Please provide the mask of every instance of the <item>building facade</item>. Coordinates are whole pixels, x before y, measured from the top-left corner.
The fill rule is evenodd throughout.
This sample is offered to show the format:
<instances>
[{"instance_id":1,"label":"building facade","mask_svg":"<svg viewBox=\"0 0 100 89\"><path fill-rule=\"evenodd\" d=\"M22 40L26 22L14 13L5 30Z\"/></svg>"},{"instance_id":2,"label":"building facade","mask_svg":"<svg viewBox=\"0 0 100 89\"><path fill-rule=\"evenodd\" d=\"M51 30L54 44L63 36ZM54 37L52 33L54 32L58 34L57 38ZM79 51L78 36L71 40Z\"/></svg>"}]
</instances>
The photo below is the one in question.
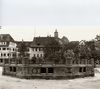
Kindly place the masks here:
<instances>
[{"instance_id":1,"label":"building facade","mask_svg":"<svg viewBox=\"0 0 100 89\"><path fill-rule=\"evenodd\" d=\"M31 42L29 46L28 44L29 49L28 47L29 51L28 50L29 55L29 58L32 59L32 57L41 58L42 57L43 58L45 54L45 48L46 50L49 46L49 49L51 46L53 50L54 48L55 52L57 49L57 51L61 48L56 46L58 45L55 44L59 44L60 46L66 44L70 43L69 42L68 38L67 37L63 37L61 40L59 37L59 33L57 32L57 28L54 33L54 37L49 36L45 37L39 37L41 36L37 37L34 37L32 44ZM55 45L52 45L53 44Z\"/></svg>"},{"instance_id":2,"label":"building facade","mask_svg":"<svg viewBox=\"0 0 100 89\"><path fill-rule=\"evenodd\" d=\"M8 34L0 34L0 64L3 64L3 61L6 59L12 58L10 59L16 58L17 54L17 44L15 43L13 38Z\"/></svg>"},{"instance_id":3,"label":"building facade","mask_svg":"<svg viewBox=\"0 0 100 89\"><path fill-rule=\"evenodd\" d=\"M29 48L29 52L28 52L29 54L29 58L32 59L34 57L39 58L43 58L44 56L44 46L38 46L34 45L30 47Z\"/></svg>"}]
</instances>

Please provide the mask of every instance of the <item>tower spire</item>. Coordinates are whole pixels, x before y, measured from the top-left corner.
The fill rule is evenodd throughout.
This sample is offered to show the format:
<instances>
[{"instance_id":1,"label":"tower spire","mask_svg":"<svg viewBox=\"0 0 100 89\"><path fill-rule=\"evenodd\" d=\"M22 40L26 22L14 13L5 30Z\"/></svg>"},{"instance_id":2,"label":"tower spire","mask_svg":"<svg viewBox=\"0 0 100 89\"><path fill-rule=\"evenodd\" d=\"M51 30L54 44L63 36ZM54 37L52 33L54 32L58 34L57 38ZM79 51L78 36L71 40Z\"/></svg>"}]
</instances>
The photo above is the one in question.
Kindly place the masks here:
<instances>
[{"instance_id":1,"label":"tower spire","mask_svg":"<svg viewBox=\"0 0 100 89\"><path fill-rule=\"evenodd\" d=\"M57 29L55 29L54 36L56 38L58 38L58 34Z\"/></svg>"}]
</instances>

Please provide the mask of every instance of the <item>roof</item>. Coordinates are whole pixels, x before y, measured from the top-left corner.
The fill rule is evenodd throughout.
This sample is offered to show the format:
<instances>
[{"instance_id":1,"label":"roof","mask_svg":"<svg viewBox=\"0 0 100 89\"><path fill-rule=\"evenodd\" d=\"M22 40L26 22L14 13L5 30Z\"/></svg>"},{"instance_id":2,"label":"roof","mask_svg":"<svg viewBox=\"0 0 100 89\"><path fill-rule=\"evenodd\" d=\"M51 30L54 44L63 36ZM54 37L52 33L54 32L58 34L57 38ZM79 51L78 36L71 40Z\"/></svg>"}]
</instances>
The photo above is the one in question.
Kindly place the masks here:
<instances>
[{"instance_id":1,"label":"roof","mask_svg":"<svg viewBox=\"0 0 100 89\"><path fill-rule=\"evenodd\" d=\"M30 47L32 45L33 41L23 41L23 44L24 43L26 47ZM22 41L16 41L17 47L20 47L22 42Z\"/></svg>"},{"instance_id":2,"label":"roof","mask_svg":"<svg viewBox=\"0 0 100 89\"><path fill-rule=\"evenodd\" d=\"M10 34L0 34L0 42L13 42L14 40L11 36Z\"/></svg>"},{"instance_id":3,"label":"roof","mask_svg":"<svg viewBox=\"0 0 100 89\"><path fill-rule=\"evenodd\" d=\"M36 45L44 45L44 46L53 42L58 42L55 37L35 37L33 41L33 44Z\"/></svg>"},{"instance_id":4,"label":"roof","mask_svg":"<svg viewBox=\"0 0 100 89\"><path fill-rule=\"evenodd\" d=\"M34 48L38 48L36 47L41 48L46 47L42 45L37 45L33 44L29 47Z\"/></svg>"}]
</instances>

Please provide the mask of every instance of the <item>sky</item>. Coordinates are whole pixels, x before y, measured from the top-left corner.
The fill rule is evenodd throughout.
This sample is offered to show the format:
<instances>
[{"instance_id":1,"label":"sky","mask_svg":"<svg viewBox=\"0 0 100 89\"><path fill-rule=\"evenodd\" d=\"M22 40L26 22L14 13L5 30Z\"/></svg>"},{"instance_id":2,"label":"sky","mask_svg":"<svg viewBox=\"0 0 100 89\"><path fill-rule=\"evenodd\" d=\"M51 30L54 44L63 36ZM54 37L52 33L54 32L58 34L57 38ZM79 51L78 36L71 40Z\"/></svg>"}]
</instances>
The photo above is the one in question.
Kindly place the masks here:
<instances>
[{"instance_id":1,"label":"sky","mask_svg":"<svg viewBox=\"0 0 100 89\"><path fill-rule=\"evenodd\" d=\"M59 33L59 37L65 36L68 37L69 40L89 40L94 39L97 34L100 34L100 0L0 0L0 25L2 26L2 30L1 28L0 33L4 34L7 33L11 34L14 38L16 40L22 40L20 39L29 40L33 40L33 37L36 36L45 36L49 35L53 36L55 29L57 29Z\"/></svg>"}]
</instances>

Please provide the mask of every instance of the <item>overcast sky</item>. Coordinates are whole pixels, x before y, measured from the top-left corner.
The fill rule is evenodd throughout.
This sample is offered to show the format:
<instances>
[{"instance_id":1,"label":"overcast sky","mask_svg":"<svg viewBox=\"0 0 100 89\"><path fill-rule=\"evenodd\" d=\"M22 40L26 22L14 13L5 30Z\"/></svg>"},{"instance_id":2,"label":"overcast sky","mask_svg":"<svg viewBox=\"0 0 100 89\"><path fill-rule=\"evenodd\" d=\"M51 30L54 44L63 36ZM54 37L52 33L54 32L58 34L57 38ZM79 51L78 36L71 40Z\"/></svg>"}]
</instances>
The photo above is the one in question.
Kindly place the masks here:
<instances>
[{"instance_id":1,"label":"overcast sky","mask_svg":"<svg viewBox=\"0 0 100 89\"><path fill-rule=\"evenodd\" d=\"M22 38L26 40L32 40L34 36L40 36L53 35L54 30L57 28L60 36L61 38L64 34L70 40L90 40L94 38L98 34L100 34L100 0L0 0L0 24L2 27L2 31L1 29L0 33L10 33L15 39L16 40L21 40Z\"/></svg>"}]
</instances>

